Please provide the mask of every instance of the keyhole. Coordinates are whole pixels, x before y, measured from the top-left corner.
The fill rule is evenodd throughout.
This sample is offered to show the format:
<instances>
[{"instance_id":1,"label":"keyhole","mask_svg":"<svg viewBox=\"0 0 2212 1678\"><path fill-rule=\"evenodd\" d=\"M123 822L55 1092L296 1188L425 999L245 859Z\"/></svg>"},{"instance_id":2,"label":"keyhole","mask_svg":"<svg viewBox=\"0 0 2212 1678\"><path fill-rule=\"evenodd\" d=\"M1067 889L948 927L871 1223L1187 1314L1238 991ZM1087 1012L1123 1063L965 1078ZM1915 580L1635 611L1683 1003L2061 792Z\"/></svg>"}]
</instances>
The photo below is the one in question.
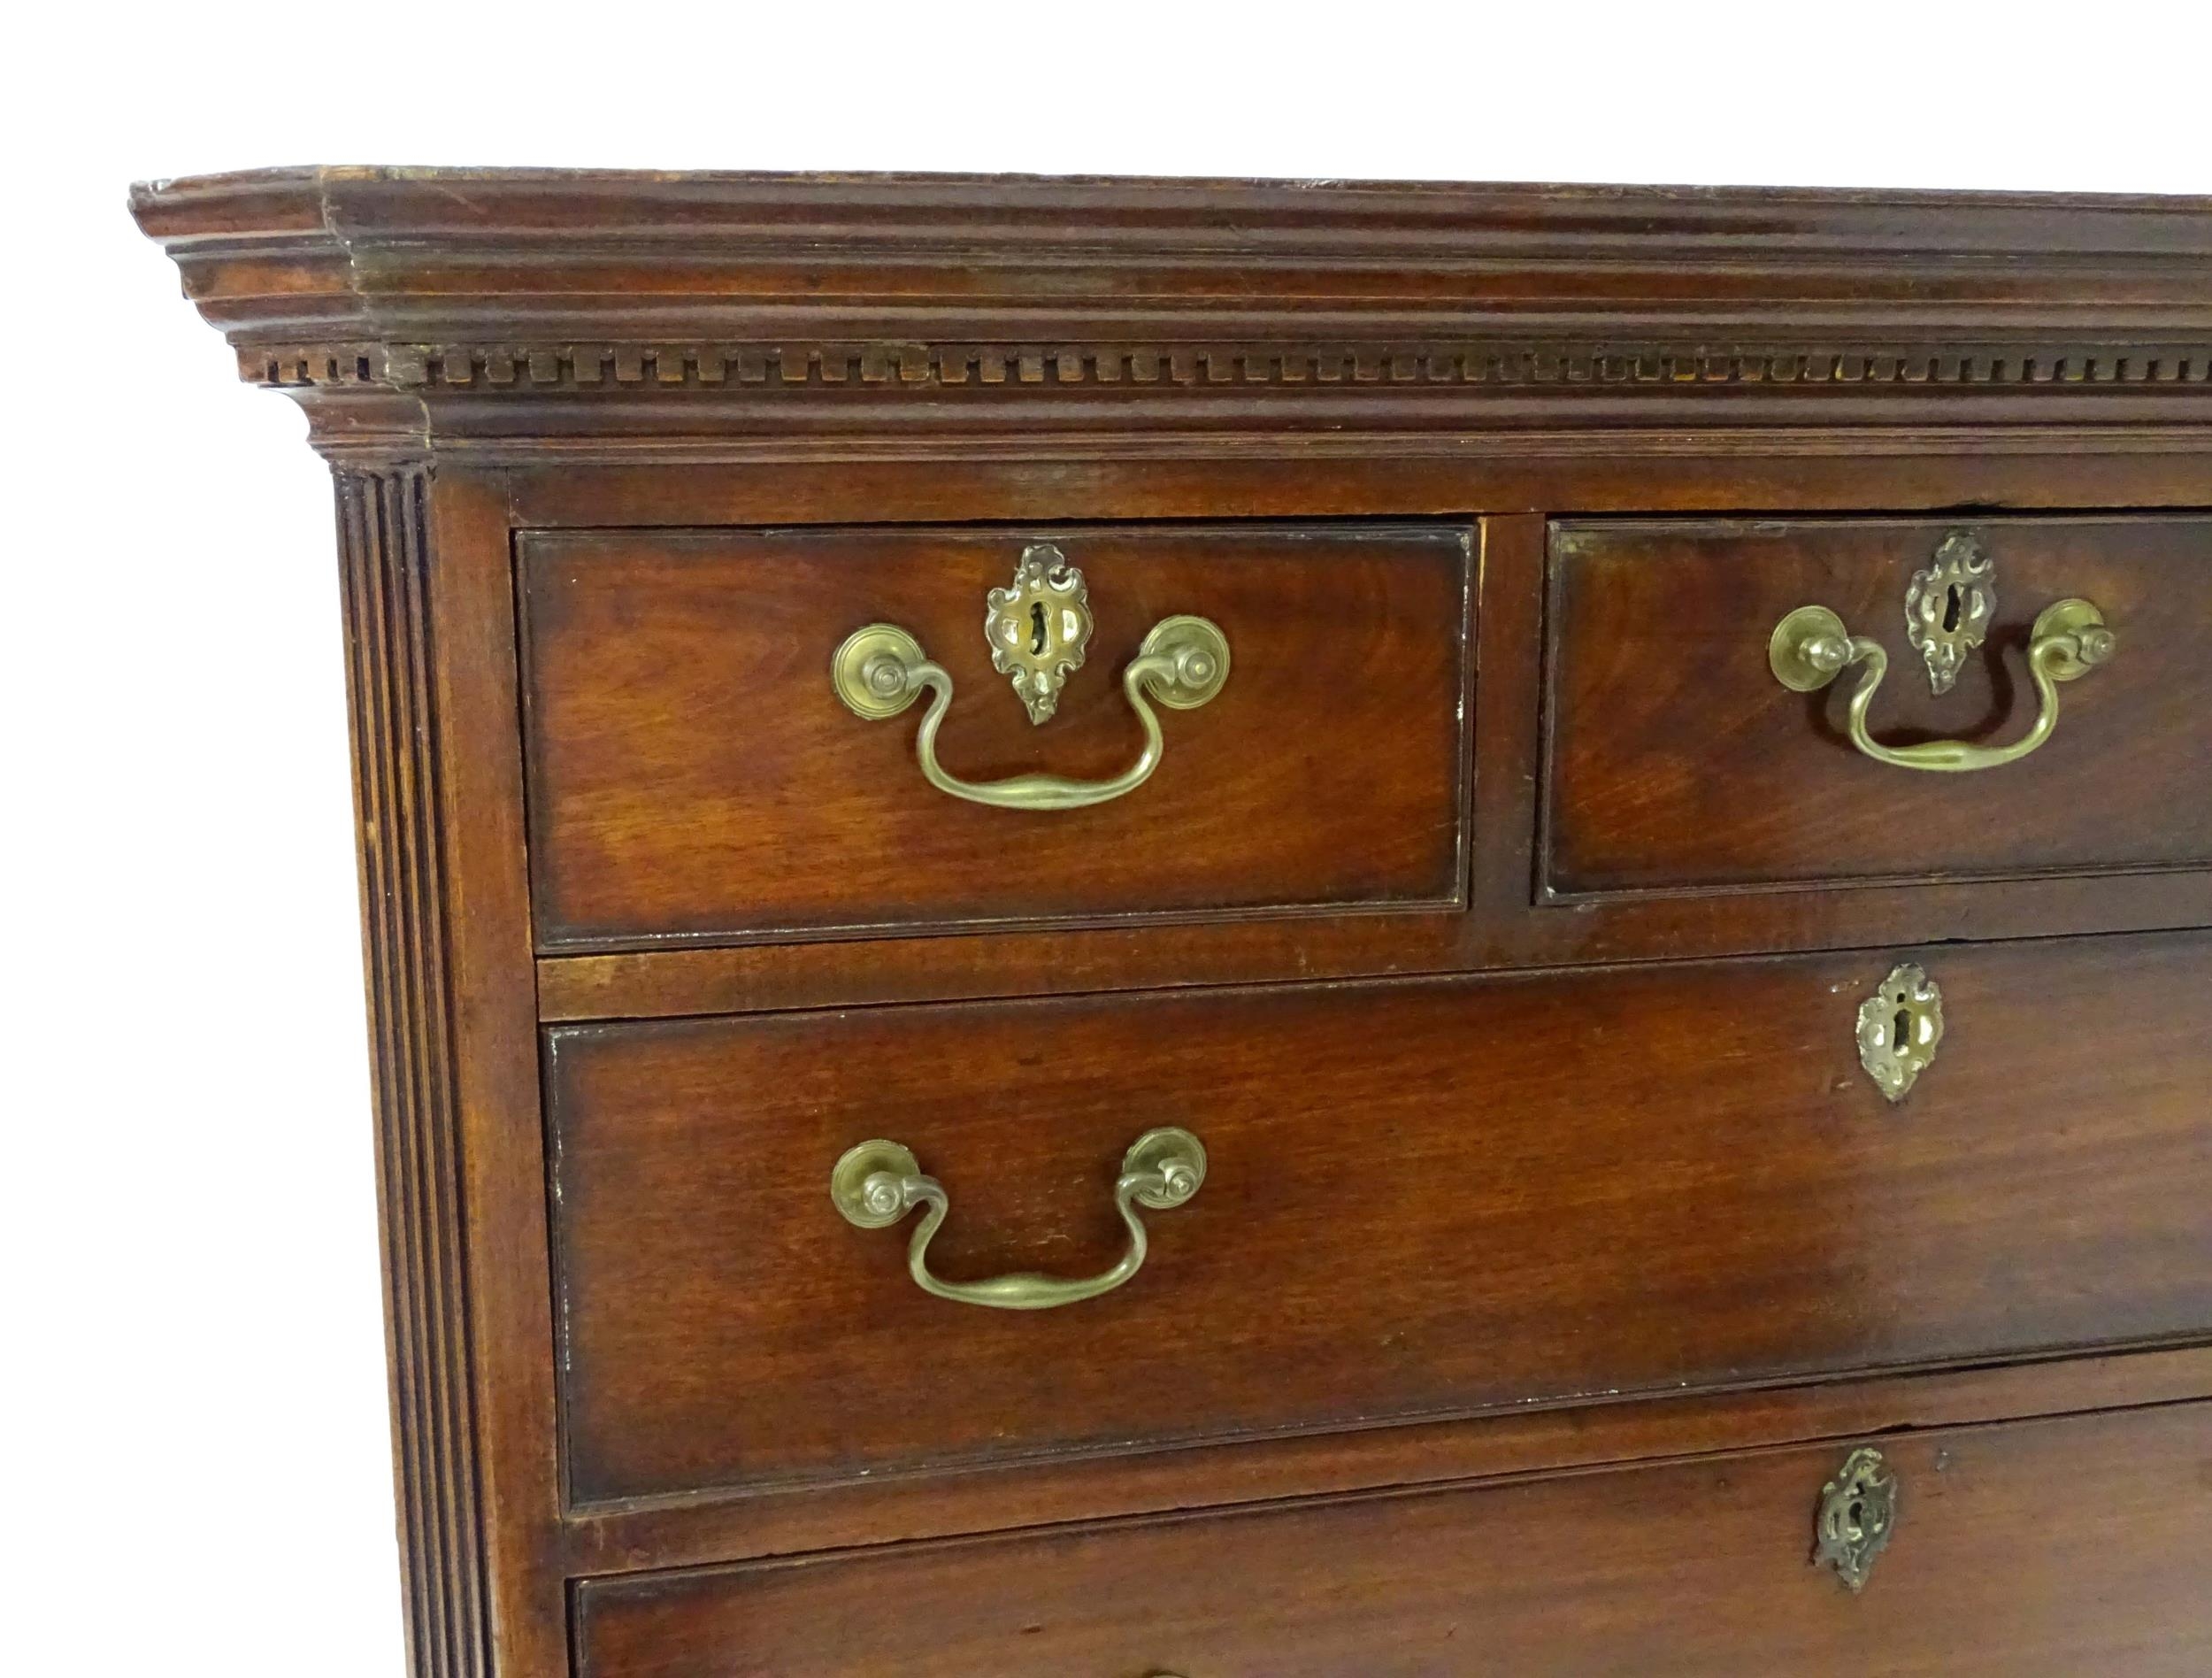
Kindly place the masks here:
<instances>
[{"instance_id":1,"label":"keyhole","mask_svg":"<svg viewBox=\"0 0 2212 1678\"><path fill-rule=\"evenodd\" d=\"M1946 605L1942 627L1946 633L1956 632L1962 612L1962 590L1955 582L1947 590Z\"/></svg>"},{"instance_id":2,"label":"keyhole","mask_svg":"<svg viewBox=\"0 0 2212 1678\"><path fill-rule=\"evenodd\" d=\"M1041 603L1032 603L1033 643L1031 651L1033 656L1042 656L1046 650L1048 630L1044 605Z\"/></svg>"},{"instance_id":3,"label":"keyhole","mask_svg":"<svg viewBox=\"0 0 2212 1678\"><path fill-rule=\"evenodd\" d=\"M1893 1020L1893 1051L1901 1052L1908 1044L1910 1035L1910 1016L1907 1011L1901 1009L1894 1013Z\"/></svg>"}]
</instances>

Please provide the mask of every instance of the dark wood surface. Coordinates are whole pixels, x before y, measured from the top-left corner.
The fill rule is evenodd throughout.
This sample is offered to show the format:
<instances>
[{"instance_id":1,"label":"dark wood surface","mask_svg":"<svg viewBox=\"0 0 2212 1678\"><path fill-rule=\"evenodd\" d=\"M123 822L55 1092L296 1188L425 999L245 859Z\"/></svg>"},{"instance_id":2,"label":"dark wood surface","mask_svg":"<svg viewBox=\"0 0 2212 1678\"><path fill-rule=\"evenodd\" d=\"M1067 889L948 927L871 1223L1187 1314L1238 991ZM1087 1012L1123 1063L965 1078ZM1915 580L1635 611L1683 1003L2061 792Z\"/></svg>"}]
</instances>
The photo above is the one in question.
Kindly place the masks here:
<instances>
[{"instance_id":1,"label":"dark wood surface","mask_svg":"<svg viewBox=\"0 0 2212 1678\"><path fill-rule=\"evenodd\" d=\"M1339 987L565 1028L549 1035L549 1118L570 1492L581 1504L1137 1443L1218 1438L1525 1403L2005 1354L2212 1329L2212 1245L2203 1239L2203 1183L2212 1158L2212 939L2177 936L1932 953L1952 1034L1909 1098L1893 1109L1856 1064L1855 1016L1901 952L1479 982ZM1212 1175L1189 1206L1151 1215L1152 1253L1137 1279L1109 1297L1046 1313L996 1312L925 1297L905 1274L906 1229L854 1230L828 1205L828 1170L847 1147L877 1135L906 1143L949 1190L952 1212L930 1255L941 1275L1103 1270L1121 1246L1110 1192L1123 1150L1161 1123L1188 1127L1209 1148Z\"/></svg>"},{"instance_id":2,"label":"dark wood surface","mask_svg":"<svg viewBox=\"0 0 2212 1678\"><path fill-rule=\"evenodd\" d=\"M1697 515L1734 510L1781 516L1946 513L1969 520L2009 512L2066 513L2116 507L2202 510L2212 499L2205 434L2194 428L2042 424L1950 428L1867 425L1762 428L1745 413L1737 427L1664 441L1632 430L1595 427L1456 430L1386 439L1359 428L1322 437L1251 431L1162 437L1133 431L1075 443L1033 437L1017 446L974 442L956 450L802 433L772 451L749 437L718 431L660 438L647 463L598 441L505 472L514 522L522 529L733 527L864 522L891 512L900 522L1323 520L1344 517L1463 520L1471 514Z\"/></svg>"},{"instance_id":3,"label":"dark wood surface","mask_svg":"<svg viewBox=\"0 0 2212 1678\"><path fill-rule=\"evenodd\" d=\"M2212 520L2172 519L1564 524L1554 535L1551 567L1546 884L1555 894L2107 869L2212 861L2212 662L2205 658L2204 627L2212 621ZM2021 761L1970 775L1923 774L1866 759L1844 734L1843 714L1859 668L1812 696L1790 693L1769 670L1768 636L1795 606L1822 604L1888 651L1891 664L1869 713L1873 737L1888 745L1945 737L1999 745L2024 735L2039 710L2024 660L2032 626L2043 607L2072 596L2092 600L2119 639L2110 663L2062 689L2058 727L2047 745ZM1987 641L1939 697L1905 633L1904 604L1910 580L1955 531L1978 533L1991 560L1998 604Z\"/></svg>"},{"instance_id":4,"label":"dark wood surface","mask_svg":"<svg viewBox=\"0 0 2212 1678\"><path fill-rule=\"evenodd\" d=\"M1046 527L1012 529L527 535L520 544L534 870L541 948L560 950L852 929L1249 912L1288 906L1455 905L1462 899L1468 635L1473 537L1466 527ZM1118 676L1154 624L1176 613L1211 618L1232 649L1228 684L1202 709L1162 712L1165 748L1149 781L1112 803L1055 813L987 809L934 790L914 761L921 704L887 721L856 719L831 690L830 656L849 632L874 620L903 626L953 677L956 696L937 743L945 767L971 781L1036 771L1102 781L1136 759L1143 739ZM981 628L988 590L1008 585L1025 546L1049 540L1085 573L1096 632L1053 718L1037 727L990 659Z\"/></svg>"},{"instance_id":5,"label":"dark wood surface","mask_svg":"<svg viewBox=\"0 0 2212 1678\"><path fill-rule=\"evenodd\" d=\"M1922 1597L1894 1565L1867 1597L1799 1596L1809 1492L1773 1454L1810 1440L2207 1396L2203 946L2069 935L2212 926L2212 869L2081 874L2117 858L2202 857L2200 564L2157 556L2184 604L2126 627L2120 660L2070 689L2055 754L2125 721L2128 701L2196 752L2133 738L2116 787L2067 776L2010 836L1954 826L1943 873L1825 883L1830 866L1882 863L1847 823L1763 813L1780 889L1542 889L1548 528L1602 517L1885 520L1928 526L2212 506L2212 200L338 169L157 182L132 204L242 373L297 399L340 469L401 1532L418 1678L567 1678L578 1581L910 1539L1715 1453L1703 1470L1656 1469L1437 1499L1436 1508L1537 1504L1544 1544L1375 1513L1420 1498L1171 1523L1081 1551L1129 1558L1193 1631L1187 1675L1511 1668L2198 1671L2202 1599L2168 1588L2203 1537L2176 1521L2195 1461L2142 1423L2059 1459L2032 1514L2015 1488L1968 1511ZM1479 534L1472 700L1450 810L1406 850L1312 843L1320 827L1208 844L1217 896L1256 905L1255 882L1224 866L1233 852L1340 897L1464 848L1422 909L1222 913L1171 866L1141 887L1129 847L1085 852L1052 914L1103 922L944 931L945 897L884 889L894 936L793 928L794 883L818 870L757 848L778 812L726 808L717 843L757 847L743 888L698 869L703 721L784 675L763 660L737 694L665 662L616 623L650 591L597 600L598 720L633 730L640 761L602 761L599 906L553 904L555 803L526 802L517 549L560 541L662 557L761 530L1425 524ZM903 1579L939 1641L974 1670L1079 1672L1141 1617L1087 1559L1009 1653L994 1638L1020 1613L979 1547L893 1551L785 1572L588 1586L602 1672L864 1670L893 1645L846 1639L865 1615L843 1580ZM1104 1261L1103 1182L1140 1108L1195 1087L1217 1175L1192 1206L1156 1219L1153 1262L1128 1289L1063 1320L968 1321L906 1284L902 1230L864 1235L834 1220L821 1180L837 1147L875 1132L911 1141L953 1186L941 1258L957 1272ZM1850 993L1908 946L2043 937L2048 943L1929 957L1963 1015L1904 1109L1874 1097L1849 1059ZM1318 692L1286 686L1266 736L1233 708L1271 679L1244 658L1213 709L1168 718L1164 796L1212 728L1249 729L1270 753L1304 744ZM820 680L828 644L793 652L826 750L911 767L912 720L842 718ZM993 678L964 672L948 750L1012 760L1033 737ZM715 946L541 954L535 907L565 936L625 892L618 941L694 916ZM833 1010L553 1034L570 1103L548 1120L538 1020ZM1210 1589L1225 1554L1307 1628L1286 1653ZM1633 972L1334 988L1313 981L1665 960ZM1402 768L1449 731L1363 722L1368 750ZM556 1307L583 1309L565 1458ZM1683 1540L1683 1505L1717 1498L1709 1550ZM1410 645L1412 594L1371 625ZM1012 1541L1002 1553L1062 1556L1070 1534ZM1580 1488L1659 1489L1629 1513ZM1299 658L1327 590L1300 594Z\"/></svg>"},{"instance_id":6,"label":"dark wood surface","mask_svg":"<svg viewBox=\"0 0 2212 1678\"><path fill-rule=\"evenodd\" d=\"M1900 1515L1890 1543L1858 1596L1809 1562L1814 1510L1850 1443L1711 1458L1486 1489L1321 1502L1224 1517L1169 1520L583 1585L577 1603L581 1678L724 1678L727 1675L1040 1678L1398 1678L1677 1674L1763 1678L1786 1672L2191 1678L2212 1666L2212 1593L2205 1589L2205 1553L2212 1543L2212 1405L2185 1406L1878 1440L1900 1483Z\"/></svg>"},{"instance_id":7,"label":"dark wood surface","mask_svg":"<svg viewBox=\"0 0 2212 1678\"><path fill-rule=\"evenodd\" d=\"M754 1489L743 1495L595 1505L571 1512L561 1554L573 1576L685 1566L1136 1514L1171 1513L1313 1496L1595 1468L1687 1454L2212 1398L2212 1345L2156 1346L1816 1381L1781 1381L1712 1390L1598 1397L1576 1405L1523 1406L1474 1416L1154 1450L1068 1453L1014 1465Z\"/></svg>"},{"instance_id":8,"label":"dark wood surface","mask_svg":"<svg viewBox=\"0 0 2212 1678\"><path fill-rule=\"evenodd\" d=\"M336 487L353 746L395 1451L395 1479L411 1661L415 1673L452 1678L560 1672L565 1666L553 1438L542 1149L529 962L511 584L502 497L485 481L413 464L382 472L342 471Z\"/></svg>"},{"instance_id":9,"label":"dark wood surface","mask_svg":"<svg viewBox=\"0 0 2212 1678\"><path fill-rule=\"evenodd\" d=\"M245 377L340 398L310 404L356 442L438 430L442 448L500 460L542 456L548 439L792 435L892 427L911 440L1079 438L1093 452L1104 431L1176 436L1256 427L1310 434L1618 423L1664 432L1752 423L2199 423L2212 411L2212 218L2203 199L1409 184L865 176L787 177L325 168L181 180L138 187L133 212L177 258L194 301L232 338Z\"/></svg>"},{"instance_id":10,"label":"dark wood surface","mask_svg":"<svg viewBox=\"0 0 2212 1678\"><path fill-rule=\"evenodd\" d=\"M485 1670L485 1565L479 1493L479 1442L468 1426L470 1341L460 1213L451 1194L460 1122L454 1108L455 1022L434 977L448 957L448 863L440 837L446 817L427 647L430 633L427 478L421 471L342 473L337 492L358 828L373 1079L379 1122L376 1158L395 1421L395 1477L410 1653L418 1667L472 1674Z\"/></svg>"},{"instance_id":11,"label":"dark wood surface","mask_svg":"<svg viewBox=\"0 0 2212 1678\"><path fill-rule=\"evenodd\" d=\"M2212 871L1879 880L1848 888L1543 897L1537 887L1541 683L1548 525L1540 516L1511 515L1482 520L1470 900L1465 912L1387 912L856 940L851 945L799 944L550 958L540 966L540 1004L547 1019L628 1017L1494 967L2212 925ZM1986 775L1908 777L1939 784L1925 795L1969 804L2032 760ZM1919 471L1870 472L1859 488L1890 503L1926 488ZM2102 481L2094 467L2050 465L2045 478L2052 495L2088 495ZM2117 663L2067 689L2066 727L2080 723ZM1827 751L1816 774L1852 772L1852 753ZM1134 498L1120 504L1132 512L1175 511L1176 500ZM1286 483L1280 499L1260 504L1270 512L1296 502ZM2177 493L2192 481L2177 470L2164 487ZM2184 783L2203 779L2185 762L2174 770ZM1974 481L1967 466L1952 465L1955 483ZM671 483L693 483L700 473L671 473Z\"/></svg>"},{"instance_id":12,"label":"dark wood surface","mask_svg":"<svg viewBox=\"0 0 2212 1678\"><path fill-rule=\"evenodd\" d=\"M1715 957L1766 950L1868 948L1980 938L2182 928L2212 925L2212 874L2187 872L1775 893L1771 897L1719 894L1600 901L1579 897L1531 910L1526 874L1513 876L1520 897L1462 912L1287 918L1156 928L1100 928L682 950L543 958L539 964L538 1005L549 1023L864 1005L1531 967L1552 964ZM1477 844L1476 866L1497 866Z\"/></svg>"}]
</instances>

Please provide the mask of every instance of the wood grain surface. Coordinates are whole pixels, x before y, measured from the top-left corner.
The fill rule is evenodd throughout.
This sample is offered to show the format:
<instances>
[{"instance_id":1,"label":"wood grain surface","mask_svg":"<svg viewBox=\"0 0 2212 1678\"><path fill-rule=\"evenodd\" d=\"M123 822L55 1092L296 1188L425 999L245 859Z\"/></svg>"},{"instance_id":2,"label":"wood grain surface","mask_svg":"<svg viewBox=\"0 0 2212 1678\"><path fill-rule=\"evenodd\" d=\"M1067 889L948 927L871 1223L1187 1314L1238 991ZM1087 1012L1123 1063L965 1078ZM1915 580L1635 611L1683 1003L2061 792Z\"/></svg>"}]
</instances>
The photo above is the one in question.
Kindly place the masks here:
<instances>
[{"instance_id":1,"label":"wood grain surface","mask_svg":"<svg viewBox=\"0 0 2212 1678\"><path fill-rule=\"evenodd\" d=\"M721 1678L754 1672L785 1678L1643 1678L1658 1674L1758 1678L1790 1672L2039 1678L2192 1678L2212 1666L2212 1598L2203 1572L2212 1537L2212 1407L2203 1405L1884 1438L1878 1442L1899 1482L1899 1520L1861 1595L1810 1562L1814 1512L1844 1445L1730 1455L1468 1492L1352 1498L1231 1516L1176 1519L582 1585L578 1599L580 1678Z\"/></svg>"},{"instance_id":2,"label":"wood grain surface","mask_svg":"<svg viewBox=\"0 0 2212 1678\"><path fill-rule=\"evenodd\" d=\"M2212 667L2203 641L2212 613L2212 520L2143 518L2117 520L1563 524L1552 540L1547 884L1557 894L1890 878L1939 879L2177 865L2212 861ZM2112 661L2063 688L2056 732L2032 756L1993 770L1958 774L1920 774L1866 759L1842 732L1845 706L1862 674L1855 666L1824 690L1803 696L1782 688L1768 669L1767 640L1782 616L1801 604L1824 604L1889 651L1890 669L1871 705L1870 730L1886 744L1954 737L1997 745L2025 734L2038 710L2024 659L2031 627L2044 606L2072 596L2097 604L2119 641ZM1998 605L1987 643L1968 658L1949 694L1938 697L1904 631L1907 587L1949 533L1977 531L1991 559Z\"/></svg>"},{"instance_id":3,"label":"wood grain surface","mask_svg":"<svg viewBox=\"0 0 2212 1678\"><path fill-rule=\"evenodd\" d=\"M541 947L569 949L862 929L1322 907L1455 904L1462 897L1467 620L1471 592L1471 534L1464 527L1196 527L529 536L521 543L534 877ZM1082 810L1041 812L985 808L933 789L914 761L918 707L887 720L861 720L834 697L830 657L850 631L879 620L908 627L956 681L938 756L954 774L981 781L1031 771L1105 780L1135 759L1143 739L1118 675L1156 622L1181 612L1211 618L1232 648L1228 684L1202 710L1164 711L1164 753L1150 781L1121 798ZM1085 573L1097 630L1052 720L1035 727L990 659L981 628L988 590L1009 584L1024 549L1048 540Z\"/></svg>"},{"instance_id":4,"label":"wood grain surface","mask_svg":"<svg viewBox=\"0 0 2212 1678\"><path fill-rule=\"evenodd\" d=\"M2204 1239L2204 1185L2212 1168L2212 939L2193 935L1917 952L1944 991L1950 1035L1909 1099L1892 1108L1856 1063L1855 1012L1903 951L1481 981L1334 986L557 1028L547 1041L570 1496L588 1504L1103 1448L1264 1434L1527 1403L2007 1355L2212 1328L2212 1245ZM993 1312L926 1297L905 1274L906 1228L853 1229L828 1204L828 1171L847 1147L879 1135L908 1144L951 1197L930 1261L946 1276L1103 1270L1121 1247L1110 1191L1123 1151L1143 1129L1187 1126L1209 1148L1212 1175L1187 1207L1149 1215L1152 1253L1134 1282L1099 1301L1033 1314Z\"/></svg>"},{"instance_id":5,"label":"wood grain surface","mask_svg":"<svg viewBox=\"0 0 2212 1678\"><path fill-rule=\"evenodd\" d=\"M2205 815L2212 200L1599 188L306 168L147 183L130 202L250 381L286 390L338 469L405 1609L416 1678L657 1677L927 1671L1110 1678L1838 1670L2198 1674L2208 1659L2201 1410L1923 1437L1901 1431L2192 1400L2212 1393L2212 1243L2206 1240L2212 938ZM1875 727L2003 738L2022 726L2018 634L2045 593L2094 597L2121 632L2119 658L2068 692L2056 741L1949 804L1850 756L1836 708L1772 689L1763 653L1773 618L1814 597L1889 640L1907 573L1962 521L1998 536L2002 635L1940 705L1901 655ZM828 652L857 623L904 620L959 681L944 752L956 773L1118 768L1136 738L1112 678L1153 619L1184 611L1223 623L1236 666L1212 707L1167 716L1164 766L1140 795L1056 829L926 796L905 719L864 724L829 697ZM951 1274L1102 1266L1116 1251L1110 1175L1135 1131L1174 1120L1206 1136L1215 1169L1128 1288L1077 1311L1009 1320L925 1299L904 1275L904 1231L849 1228L823 1192L836 1153L872 1134L910 1143L953 1197L935 1260ZM1055 725L1033 731L980 654L981 596L1036 536L1082 539L1101 633ZM1906 1527L1862 1599L1804 1566L1811 1497L1855 1433L1880 1434L1909 1472ZM1906 1105L1882 1104L1853 1058L1856 997L1913 949L1946 987L1953 1032ZM1698 680L1654 671L1687 643Z\"/></svg>"}]
</instances>

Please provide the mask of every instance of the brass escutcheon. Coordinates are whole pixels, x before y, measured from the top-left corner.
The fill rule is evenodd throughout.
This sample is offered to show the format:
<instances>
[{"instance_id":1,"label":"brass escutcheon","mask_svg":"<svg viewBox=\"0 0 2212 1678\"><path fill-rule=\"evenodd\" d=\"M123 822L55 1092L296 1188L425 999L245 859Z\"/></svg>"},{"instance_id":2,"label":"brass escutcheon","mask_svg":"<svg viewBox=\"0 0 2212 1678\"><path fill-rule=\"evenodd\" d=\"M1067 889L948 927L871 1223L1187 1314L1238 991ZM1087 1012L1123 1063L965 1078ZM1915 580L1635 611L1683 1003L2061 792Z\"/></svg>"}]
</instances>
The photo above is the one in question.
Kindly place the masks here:
<instances>
[{"instance_id":1,"label":"brass escutcheon","mask_svg":"<svg viewBox=\"0 0 2212 1678\"><path fill-rule=\"evenodd\" d=\"M1951 533L1940 544L1930 565L1913 575L1904 603L1909 640L1923 658L1933 694L1948 693L1967 655L1984 643L1997 604L1993 561L1973 532Z\"/></svg>"},{"instance_id":2,"label":"brass escutcheon","mask_svg":"<svg viewBox=\"0 0 2212 1678\"><path fill-rule=\"evenodd\" d=\"M984 629L995 669L1007 676L1033 725L1040 725L1054 714L1066 678L1083 665L1093 627L1085 578L1056 545L1038 543L1024 549L1010 587L989 590Z\"/></svg>"},{"instance_id":3,"label":"brass escutcheon","mask_svg":"<svg viewBox=\"0 0 2212 1678\"><path fill-rule=\"evenodd\" d=\"M1815 1564L1831 1566L1855 1595L1864 1588L1875 1560L1890 1542L1899 1513L1898 1481L1879 1451L1870 1447L1854 1450L1837 1475L1824 1487L1816 1518Z\"/></svg>"},{"instance_id":4,"label":"brass escutcheon","mask_svg":"<svg viewBox=\"0 0 2212 1678\"><path fill-rule=\"evenodd\" d=\"M1862 1066L1891 1103L1900 1102L1934 1058L1945 1028L1941 990L1918 964L1897 965L1857 1012L1856 1034Z\"/></svg>"}]
</instances>

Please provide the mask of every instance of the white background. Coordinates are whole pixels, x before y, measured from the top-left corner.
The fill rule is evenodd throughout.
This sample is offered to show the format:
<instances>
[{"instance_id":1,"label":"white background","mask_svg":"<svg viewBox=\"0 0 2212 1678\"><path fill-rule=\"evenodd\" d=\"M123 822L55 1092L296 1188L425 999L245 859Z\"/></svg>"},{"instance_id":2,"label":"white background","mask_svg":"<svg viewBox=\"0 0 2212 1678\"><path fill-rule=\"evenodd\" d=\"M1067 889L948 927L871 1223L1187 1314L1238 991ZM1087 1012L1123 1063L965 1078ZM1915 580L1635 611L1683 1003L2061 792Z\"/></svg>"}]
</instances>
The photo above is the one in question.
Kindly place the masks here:
<instances>
[{"instance_id":1,"label":"white background","mask_svg":"<svg viewBox=\"0 0 2212 1678\"><path fill-rule=\"evenodd\" d=\"M289 401L239 387L227 348L179 297L175 272L124 213L132 178L311 162L996 170L2212 192L2212 27L2203 4L1539 6L1068 5L609 4L105 7L58 3L18 10L6 27L5 462L0 591L0 880L13 904L0 973L0 1431L2 1664L12 1673L388 1678L402 1670L336 591L326 480Z\"/></svg>"}]
</instances>

